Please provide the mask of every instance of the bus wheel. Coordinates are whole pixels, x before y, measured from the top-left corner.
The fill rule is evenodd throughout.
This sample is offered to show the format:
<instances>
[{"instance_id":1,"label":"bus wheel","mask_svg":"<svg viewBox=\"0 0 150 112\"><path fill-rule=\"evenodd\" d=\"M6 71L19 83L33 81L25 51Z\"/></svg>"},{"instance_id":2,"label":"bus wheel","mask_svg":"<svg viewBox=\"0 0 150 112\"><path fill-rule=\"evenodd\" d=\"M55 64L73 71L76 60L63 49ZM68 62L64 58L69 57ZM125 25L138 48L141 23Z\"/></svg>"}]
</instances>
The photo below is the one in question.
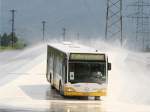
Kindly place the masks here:
<instances>
[{"instance_id":1,"label":"bus wheel","mask_svg":"<svg viewBox=\"0 0 150 112\"><path fill-rule=\"evenodd\" d=\"M52 80L51 82L52 79L52 74L50 72L49 81L51 84Z\"/></svg>"},{"instance_id":2,"label":"bus wheel","mask_svg":"<svg viewBox=\"0 0 150 112\"><path fill-rule=\"evenodd\" d=\"M47 77L47 81L51 83L51 74L47 74L46 77Z\"/></svg>"},{"instance_id":3,"label":"bus wheel","mask_svg":"<svg viewBox=\"0 0 150 112\"><path fill-rule=\"evenodd\" d=\"M49 82L49 76L50 75L46 74L47 81Z\"/></svg>"},{"instance_id":4,"label":"bus wheel","mask_svg":"<svg viewBox=\"0 0 150 112\"><path fill-rule=\"evenodd\" d=\"M55 89L55 88L51 83L51 89Z\"/></svg>"},{"instance_id":5,"label":"bus wheel","mask_svg":"<svg viewBox=\"0 0 150 112\"><path fill-rule=\"evenodd\" d=\"M64 95L61 83L60 83L59 87L59 91L62 96Z\"/></svg>"},{"instance_id":6,"label":"bus wheel","mask_svg":"<svg viewBox=\"0 0 150 112\"><path fill-rule=\"evenodd\" d=\"M100 96L95 96L95 100L100 100Z\"/></svg>"}]
</instances>

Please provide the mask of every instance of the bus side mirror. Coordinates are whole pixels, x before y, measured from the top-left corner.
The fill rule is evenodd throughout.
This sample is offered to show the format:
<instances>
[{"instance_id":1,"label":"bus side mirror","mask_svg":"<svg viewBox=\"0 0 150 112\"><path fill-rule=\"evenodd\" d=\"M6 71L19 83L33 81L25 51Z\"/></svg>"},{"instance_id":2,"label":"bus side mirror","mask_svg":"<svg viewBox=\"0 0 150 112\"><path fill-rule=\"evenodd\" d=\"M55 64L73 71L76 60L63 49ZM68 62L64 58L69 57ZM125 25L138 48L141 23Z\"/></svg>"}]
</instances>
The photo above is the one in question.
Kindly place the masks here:
<instances>
[{"instance_id":1,"label":"bus side mirror","mask_svg":"<svg viewBox=\"0 0 150 112\"><path fill-rule=\"evenodd\" d=\"M108 63L108 70L111 70L111 63Z\"/></svg>"}]
</instances>

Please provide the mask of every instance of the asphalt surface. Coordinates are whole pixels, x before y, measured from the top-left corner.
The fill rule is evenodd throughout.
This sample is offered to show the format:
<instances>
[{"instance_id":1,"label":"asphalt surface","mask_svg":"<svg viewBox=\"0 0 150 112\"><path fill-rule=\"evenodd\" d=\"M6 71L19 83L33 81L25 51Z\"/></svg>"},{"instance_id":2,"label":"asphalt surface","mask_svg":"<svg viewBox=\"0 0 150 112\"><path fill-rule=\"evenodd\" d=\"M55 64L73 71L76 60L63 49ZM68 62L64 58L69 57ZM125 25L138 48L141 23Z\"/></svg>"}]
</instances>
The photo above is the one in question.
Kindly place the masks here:
<instances>
[{"instance_id":1,"label":"asphalt surface","mask_svg":"<svg viewBox=\"0 0 150 112\"><path fill-rule=\"evenodd\" d=\"M71 112L76 111L89 110L90 108L95 110L94 106L100 107L96 105L98 104L99 106L100 101L94 101L91 97L89 101L86 97L62 97L55 89L51 89L50 84L46 82L45 71L46 51L44 51L45 47L46 46L40 45L42 46L30 48L29 50L20 51L16 51L2 52L0 54L0 103L0 112Z\"/></svg>"},{"instance_id":2,"label":"asphalt surface","mask_svg":"<svg viewBox=\"0 0 150 112\"><path fill-rule=\"evenodd\" d=\"M86 97L62 97L55 89L51 89L50 85L46 80L45 74L46 56L45 46L41 45L29 49L28 50L20 51L16 51L4 52L0 53L0 108L0 112L150 112L150 106L146 104L138 104L132 103L111 101L106 98L102 98L102 100L98 101L96 101L91 97L87 99ZM116 88L112 88L114 92ZM139 62L143 64L145 62Z\"/></svg>"}]
</instances>

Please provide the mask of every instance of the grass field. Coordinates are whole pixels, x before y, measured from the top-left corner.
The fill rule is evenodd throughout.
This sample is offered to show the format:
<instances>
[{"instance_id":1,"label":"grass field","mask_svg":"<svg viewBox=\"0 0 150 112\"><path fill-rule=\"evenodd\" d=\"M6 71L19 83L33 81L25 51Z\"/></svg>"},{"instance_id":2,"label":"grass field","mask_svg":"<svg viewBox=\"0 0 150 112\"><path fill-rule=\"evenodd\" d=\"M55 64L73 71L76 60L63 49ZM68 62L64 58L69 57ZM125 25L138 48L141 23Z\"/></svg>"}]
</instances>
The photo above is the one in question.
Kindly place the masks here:
<instances>
[{"instance_id":1,"label":"grass field","mask_svg":"<svg viewBox=\"0 0 150 112\"><path fill-rule=\"evenodd\" d=\"M0 46L0 51L8 50L12 50L21 49L25 48L27 46L25 44L17 43L12 47L13 46Z\"/></svg>"}]
</instances>

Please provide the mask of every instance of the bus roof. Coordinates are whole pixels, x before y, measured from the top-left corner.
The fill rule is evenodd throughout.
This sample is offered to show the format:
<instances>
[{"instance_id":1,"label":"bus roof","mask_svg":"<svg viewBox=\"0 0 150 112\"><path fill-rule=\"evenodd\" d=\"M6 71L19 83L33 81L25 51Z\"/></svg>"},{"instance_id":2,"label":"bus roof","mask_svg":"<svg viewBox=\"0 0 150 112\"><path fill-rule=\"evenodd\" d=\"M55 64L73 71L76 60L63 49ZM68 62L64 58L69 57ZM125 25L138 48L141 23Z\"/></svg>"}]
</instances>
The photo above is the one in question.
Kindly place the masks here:
<instances>
[{"instance_id":1,"label":"bus roof","mask_svg":"<svg viewBox=\"0 0 150 112\"><path fill-rule=\"evenodd\" d=\"M47 44L50 45L50 46L59 50L65 53L100 53L104 54L105 53L100 52L97 50L91 47L88 47L80 44L76 44L69 42L63 42L61 43L51 43Z\"/></svg>"}]
</instances>

